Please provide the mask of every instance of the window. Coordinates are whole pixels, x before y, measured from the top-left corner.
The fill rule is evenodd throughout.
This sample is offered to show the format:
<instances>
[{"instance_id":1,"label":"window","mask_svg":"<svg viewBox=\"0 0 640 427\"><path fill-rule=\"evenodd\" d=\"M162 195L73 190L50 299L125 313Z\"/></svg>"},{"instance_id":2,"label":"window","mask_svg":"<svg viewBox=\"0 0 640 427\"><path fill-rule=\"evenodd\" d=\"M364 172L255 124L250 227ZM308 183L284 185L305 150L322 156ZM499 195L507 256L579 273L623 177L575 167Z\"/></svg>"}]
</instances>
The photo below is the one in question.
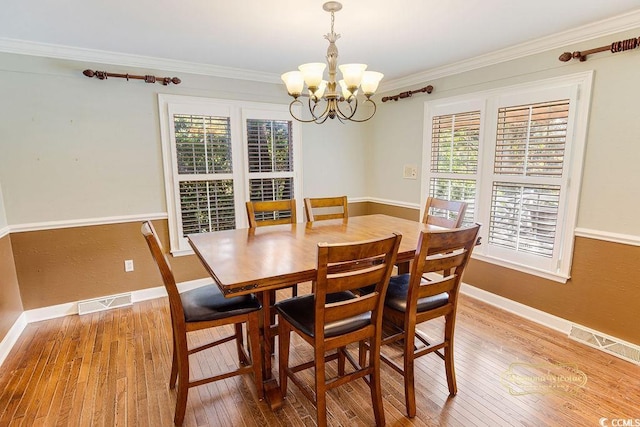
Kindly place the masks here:
<instances>
[{"instance_id":1,"label":"window","mask_svg":"<svg viewBox=\"0 0 640 427\"><path fill-rule=\"evenodd\" d=\"M483 245L474 250L473 257L562 282L569 277L584 148L592 73L571 76L448 99L432 101L425 104L425 128L423 206L427 196L466 201L469 205L464 222L480 222Z\"/></svg>"},{"instance_id":2,"label":"window","mask_svg":"<svg viewBox=\"0 0 640 427\"><path fill-rule=\"evenodd\" d=\"M463 222L467 224L474 222L476 184L478 180L478 152L480 132L480 110L432 116L431 122L432 132L429 189L429 195L443 199L465 201L468 205Z\"/></svg>"},{"instance_id":3,"label":"window","mask_svg":"<svg viewBox=\"0 0 640 427\"><path fill-rule=\"evenodd\" d=\"M301 202L300 134L298 125L290 117L287 106L239 102L165 95L159 95L162 141L171 247L173 255L189 254L191 250L185 238L188 234L247 227L245 204L246 200L272 200L294 198Z\"/></svg>"}]
</instances>

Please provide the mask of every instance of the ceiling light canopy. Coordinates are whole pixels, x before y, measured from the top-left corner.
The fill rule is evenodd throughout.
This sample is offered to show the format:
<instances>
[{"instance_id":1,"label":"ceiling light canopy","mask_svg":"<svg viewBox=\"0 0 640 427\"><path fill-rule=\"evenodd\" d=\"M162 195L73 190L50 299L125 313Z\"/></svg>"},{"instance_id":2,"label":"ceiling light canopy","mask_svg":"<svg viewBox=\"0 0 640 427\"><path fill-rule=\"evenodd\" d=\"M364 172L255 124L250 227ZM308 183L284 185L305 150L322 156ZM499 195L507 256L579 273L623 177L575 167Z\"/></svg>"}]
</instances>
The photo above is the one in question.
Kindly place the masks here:
<instances>
[{"instance_id":1,"label":"ceiling light canopy","mask_svg":"<svg viewBox=\"0 0 640 427\"><path fill-rule=\"evenodd\" d=\"M331 13L331 31L323 37L329 41L326 58L328 63L328 80L324 80L324 71L327 66L325 63L309 63L298 66L298 71L292 71L282 74L281 78L285 83L289 95L294 98L289 107L290 112L293 118L301 122L314 122L319 124L323 123L329 118L333 119L337 118L342 122L346 121L363 122L369 120L376 113L376 105L372 98L384 74L373 71L366 71L367 64L351 64L337 65L338 50L335 44L340 35L334 32L334 13L342 9L342 4L333 0L322 5L324 10ZM297 104L302 105L302 101L298 99L302 95L305 83L308 89L308 107L312 118L308 120L297 117L294 113L292 107ZM374 109L368 117L355 118L358 107L357 95L360 90L365 97L364 103L370 103ZM337 67L342 75L342 80L336 81Z\"/></svg>"}]
</instances>

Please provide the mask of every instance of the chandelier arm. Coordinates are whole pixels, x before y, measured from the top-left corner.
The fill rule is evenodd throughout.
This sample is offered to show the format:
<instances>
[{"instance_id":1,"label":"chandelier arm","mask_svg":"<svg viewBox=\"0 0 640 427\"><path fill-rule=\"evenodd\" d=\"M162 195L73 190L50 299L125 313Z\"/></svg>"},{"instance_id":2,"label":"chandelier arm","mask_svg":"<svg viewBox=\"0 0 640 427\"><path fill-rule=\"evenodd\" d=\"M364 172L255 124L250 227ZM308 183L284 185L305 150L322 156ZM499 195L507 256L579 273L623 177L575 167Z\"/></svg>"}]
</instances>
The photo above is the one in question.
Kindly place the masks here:
<instances>
[{"instance_id":1,"label":"chandelier arm","mask_svg":"<svg viewBox=\"0 0 640 427\"><path fill-rule=\"evenodd\" d=\"M373 112L367 118L363 119L356 119L352 118L353 114L355 114L355 110L351 117L348 120L355 122L359 122L359 123L368 121L369 120L375 115L377 108L377 107L374 101L369 98L367 98L364 102L364 104L368 102L372 104L373 108Z\"/></svg>"},{"instance_id":2,"label":"chandelier arm","mask_svg":"<svg viewBox=\"0 0 640 427\"><path fill-rule=\"evenodd\" d=\"M290 103L289 107L289 111L292 117L296 120L300 122L307 123L315 122L316 120L317 119L306 120L298 117L294 114L293 109L292 109L295 104L298 104L303 105L301 101L296 98Z\"/></svg>"},{"instance_id":3,"label":"chandelier arm","mask_svg":"<svg viewBox=\"0 0 640 427\"><path fill-rule=\"evenodd\" d=\"M353 118L357 111L358 105L358 101L356 97L354 95L353 100L354 104L352 107L351 102L346 102L349 107L349 114L345 114L340 108L339 103L336 103L336 108L338 115L339 115L344 119L350 121L355 121Z\"/></svg>"},{"instance_id":4,"label":"chandelier arm","mask_svg":"<svg viewBox=\"0 0 640 427\"><path fill-rule=\"evenodd\" d=\"M319 103L315 102L312 108L311 100L310 98L309 103L309 110L311 114L311 115L314 119L313 121L320 124L325 122L324 121L330 116L330 102L327 100L325 100L326 105L322 113L318 115L315 112L316 108L317 108Z\"/></svg>"}]
</instances>

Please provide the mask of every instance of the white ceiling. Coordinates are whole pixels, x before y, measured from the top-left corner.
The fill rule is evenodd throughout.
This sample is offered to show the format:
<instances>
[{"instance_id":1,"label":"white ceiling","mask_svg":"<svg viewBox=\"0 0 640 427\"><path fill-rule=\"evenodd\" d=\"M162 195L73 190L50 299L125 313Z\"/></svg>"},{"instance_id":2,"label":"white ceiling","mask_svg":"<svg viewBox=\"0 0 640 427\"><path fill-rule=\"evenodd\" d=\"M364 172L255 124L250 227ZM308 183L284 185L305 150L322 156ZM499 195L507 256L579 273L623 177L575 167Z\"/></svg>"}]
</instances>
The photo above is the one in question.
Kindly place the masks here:
<instances>
[{"instance_id":1,"label":"white ceiling","mask_svg":"<svg viewBox=\"0 0 640 427\"><path fill-rule=\"evenodd\" d=\"M275 77L306 62L324 62L327 44L323 37L330 30L330 15L322 9L323 0L180 0L2 0L0 11L0 51L3 46L29 45L54 52L62 46L87 49L93 52L125 54L264 73ZM362 62L369 64L369 69L384 72L386 80L394 80L482 55L602 20L640 10L640 0L401 0L394 2L383 0L342 0L343 8L335 17L335 31L343 36L338 41L339 63Z\"/></svg>"}]
</instances>

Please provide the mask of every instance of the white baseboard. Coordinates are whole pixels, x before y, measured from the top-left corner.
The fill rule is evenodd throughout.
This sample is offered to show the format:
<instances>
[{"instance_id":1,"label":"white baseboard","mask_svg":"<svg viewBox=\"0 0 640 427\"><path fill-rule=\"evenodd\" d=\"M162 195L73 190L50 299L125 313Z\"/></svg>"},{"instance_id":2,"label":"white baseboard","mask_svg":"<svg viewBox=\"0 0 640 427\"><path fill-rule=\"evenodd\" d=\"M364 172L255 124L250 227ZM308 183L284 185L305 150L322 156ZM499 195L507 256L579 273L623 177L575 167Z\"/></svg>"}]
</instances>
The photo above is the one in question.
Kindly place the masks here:
<instances>
[{"instance_id":1,"label":"white baseboard","mask_svg":"<svg viewBox=\"0 0 640 427\"><path fill-rule=\"evenodd\" d=\"M26 319L24 311L16 320L5 336L0 343L0 367L15 344L28 323Z\"/></svg>"},{"instance_id":2,"label":"white baseboard","mask_svg":"<svg viewBox=\"0 0 640 427\"><path fill-rule=\"evenodd\" d=\"M519 316L567 335L570 331L573 323L567 320L517 302L481 289L467 284L463 283L459 291L464 294Z\"/></svg>"}]
</instances>

